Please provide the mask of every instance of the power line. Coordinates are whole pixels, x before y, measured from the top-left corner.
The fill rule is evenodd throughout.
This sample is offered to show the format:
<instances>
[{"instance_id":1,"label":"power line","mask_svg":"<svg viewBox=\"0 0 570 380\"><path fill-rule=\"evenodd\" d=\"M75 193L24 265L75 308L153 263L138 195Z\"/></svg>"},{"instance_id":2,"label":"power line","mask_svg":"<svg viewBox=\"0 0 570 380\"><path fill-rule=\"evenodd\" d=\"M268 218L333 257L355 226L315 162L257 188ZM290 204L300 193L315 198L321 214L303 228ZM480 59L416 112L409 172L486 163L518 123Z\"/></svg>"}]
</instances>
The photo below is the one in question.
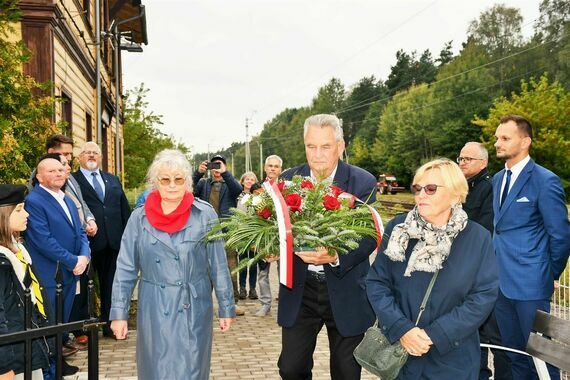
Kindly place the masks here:
<instances>
[{"instance_id":1,"label":"power line","mask_svg":"<svg viewBox=\"0 0 570 380\"><path fill-rule=\"evenodd\" d=\"M562 39L570 35L570 32L558 38L554 38L548 41L543 42L529 48L523 50L495 60L455 74L449 76L436 81L431 82L426 84L430 85L434 85L457 77L492 65L535 49L544 45L554 42L559 39ZM334 110L335 114L341 114L339 113L350 111L373 104L373 103L380 102L385 100L389 100L394 97L397 93L397 92L392 95L387 96L367 103L361 104L363 101L345 108L346 109ZM396 90L403 87L413 83L415 81L411 81L402 85L398 88L395 88ZM375 96L368 99L372 99L379 95L375 95Z\"/></svg>"},{"instance_id":2,"label":"power line","mask_svg":"<svg viewBox=\"0 0 570 380\"><path fill-rule=\"evenodd\" d=\"M439 0L435 0L419 11L413 14L395 27L390 30L372 42L356 52L334 67L337 68L345 64L355 58L363 52L365 51L402 27L407 23L426 10L434 5ZM324 75L319 78L311 80L302 85L299 86L288 93L281 98L277 100L267 104L258 110L263 110L287 98L291 95L295 93L313 83L321 79ZM332 70L330 68L329 72Z\"/></svg>"}]
</instances>

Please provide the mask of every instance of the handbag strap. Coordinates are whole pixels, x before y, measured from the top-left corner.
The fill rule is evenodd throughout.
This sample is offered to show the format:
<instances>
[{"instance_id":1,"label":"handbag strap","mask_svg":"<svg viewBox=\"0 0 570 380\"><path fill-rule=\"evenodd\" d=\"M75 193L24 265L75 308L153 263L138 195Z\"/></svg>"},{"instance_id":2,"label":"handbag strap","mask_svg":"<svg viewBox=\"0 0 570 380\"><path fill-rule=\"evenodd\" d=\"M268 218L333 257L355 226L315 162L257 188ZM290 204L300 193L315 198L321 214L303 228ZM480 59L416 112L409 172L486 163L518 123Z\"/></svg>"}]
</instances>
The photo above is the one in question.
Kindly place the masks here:
<instances>
[{"instance_id":1,"label":"handbag strap","mask_svg":"<svg viewBox=\"0 0 570 380\"><path fill-rule=\"evenodd\" d=\"M439 268L438 270L436 270L432 277L425 294L422 301L419 311L418 317L417 317L415 325L417 326L423 313L425 309L432 290L437 277L439 272Z\"/></svg>"}]
</instances>

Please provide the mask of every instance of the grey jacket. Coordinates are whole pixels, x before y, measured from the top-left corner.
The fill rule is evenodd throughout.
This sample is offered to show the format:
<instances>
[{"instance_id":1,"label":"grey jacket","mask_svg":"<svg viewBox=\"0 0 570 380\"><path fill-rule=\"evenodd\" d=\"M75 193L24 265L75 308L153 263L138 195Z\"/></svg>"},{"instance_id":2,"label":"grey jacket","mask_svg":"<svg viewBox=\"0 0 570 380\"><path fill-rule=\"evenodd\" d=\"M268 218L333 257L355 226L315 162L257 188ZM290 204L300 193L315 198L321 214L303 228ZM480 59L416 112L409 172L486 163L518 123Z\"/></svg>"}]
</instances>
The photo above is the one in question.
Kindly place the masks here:
<instances>
[{"instance_id":1,"label":"grey jacket","mask_svg":"<svg viewBox=\"0 0 570 380\"><path fill-rule=\"evenodd\" d=\"M213 325L213 312L212 289L216 292L219 317L235 317L235 309L232 284L222 241L205 242L204 237L209 230L212 222L217 220L217 216L211 205L195 198L189 219L181 230L170 235L151 226L147 218L144 206L134 210L128 222L122 239L113 286L110 320L127 320L132 292L140 270L140 279L138 291L137 332L137 362L139 379L179 379L204 380L209 378Z\"/></svg>"}]
</instances>

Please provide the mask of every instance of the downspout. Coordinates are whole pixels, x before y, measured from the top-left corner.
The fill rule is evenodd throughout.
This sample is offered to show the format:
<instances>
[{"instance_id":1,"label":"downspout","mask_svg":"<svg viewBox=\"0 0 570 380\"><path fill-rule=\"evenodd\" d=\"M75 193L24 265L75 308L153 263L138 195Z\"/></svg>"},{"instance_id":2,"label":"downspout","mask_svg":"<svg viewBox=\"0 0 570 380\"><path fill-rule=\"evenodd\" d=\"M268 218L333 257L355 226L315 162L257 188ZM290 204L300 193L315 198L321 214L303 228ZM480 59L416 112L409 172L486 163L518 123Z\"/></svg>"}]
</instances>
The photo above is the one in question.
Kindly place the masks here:
<instances>
[{"instance_id":1,"label":"downspout","mask_svg":"<svg viewBox=\"0 0 570 380\"><path fill-rule=\"evenodd\" d=\"M121 168L121 162L123 158L120 147L120 143L121 135L119 123L120 113L120 81L122 74L119 73L119 63L120 37L119 26L132 21L143 18L145 14L145 6L141 4L139 10L139 14L130 18L115 23L113 34L115 41L114 63L115 67L115 122L116 126L115 147L115 164L116 175L121 175L121 182L124 183L124 172ZM143 30L144 34L146 40L146 30Z\"/></svg>"}]
</instances>

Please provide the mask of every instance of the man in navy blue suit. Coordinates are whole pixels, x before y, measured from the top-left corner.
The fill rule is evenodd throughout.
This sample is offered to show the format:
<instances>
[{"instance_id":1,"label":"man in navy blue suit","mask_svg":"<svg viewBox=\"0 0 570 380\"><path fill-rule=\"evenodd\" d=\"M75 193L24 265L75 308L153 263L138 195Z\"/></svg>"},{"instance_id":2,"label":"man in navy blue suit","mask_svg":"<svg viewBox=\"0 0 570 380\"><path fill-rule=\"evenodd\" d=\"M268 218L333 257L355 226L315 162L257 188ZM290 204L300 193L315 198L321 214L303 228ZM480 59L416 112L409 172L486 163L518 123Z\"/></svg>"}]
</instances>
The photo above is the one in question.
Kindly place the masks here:
<instances>
[{"instance_id":1,"label":"man in navy blue suit","mask_svg":"<svg viewBox=\"0 0 570 380\"><path fill-rule=\"evenodd\" d=\"M282 349L278 364L282 379L312 379L313 357L317 336L323 325L327 327L330 351L331 379L360 379L361 368L353 357L354 348L360 343L367 328L374 324L375 316L366 295L365 278L370 267L369 257L376 247L376 242L369 238L363 238L358 248L348 254L340 256L330 256L326 250L311 252L296 252L294 257L292 290L281 284L279 295L278 322L282 329ZM304 124L304 140L307 163L284 172L281 178L290 179L295 175L309 176L319 179L329 179L337 186L363 200L373 201L376 181L372 175L364 170L340 161L344 148L343 131L338 118L333 115L322 114L309 117Z\"/></svg>"},{"instance_id":2,"label":"man in navy blue suit","mask_svg":"<svg viewBox=\"0 0 570 380\"><path fill-rule=\"evenodd\" d=\"M493 238L499 270L500 290L495 311L501 335L506 346L521 350L525 349L537 310L550 311L550 299L552 295L554 282L559 278L567 264L570 251L570 228L563 187L558 176L533 161L529 155L533 135L530 123L523 116L509 115L501 118L500 124L495 132L497 157L506 160L505 168L496 174L493 179L494 234ZM537 376L530 358L514 354L510 354L514 379L533 379ZM560 379L559 370L549 365L549 371L552 379Z\"/></svg>"},{"instance_id":3,"label":"man in navy blue suit","mask_svg":"<svg viewBox=\"0 0 570 380\"><path fill-rule=\"evenodd\" d=\"M101 303L101 320L108 322L108 318L111 304L111 296L113 279L115 274L116 264L122 236L131 212L126 196L118 177L100 169L102 159L100 147L94 142L87 142L82 147L79 158L80 164L80 170L72 174L78 183L86 203L97 221L98 227L97 233L89 239L93 264L99 280ZM108 324L103 327L104 336L113 337Z\"/></svg>"}]
</instances>

